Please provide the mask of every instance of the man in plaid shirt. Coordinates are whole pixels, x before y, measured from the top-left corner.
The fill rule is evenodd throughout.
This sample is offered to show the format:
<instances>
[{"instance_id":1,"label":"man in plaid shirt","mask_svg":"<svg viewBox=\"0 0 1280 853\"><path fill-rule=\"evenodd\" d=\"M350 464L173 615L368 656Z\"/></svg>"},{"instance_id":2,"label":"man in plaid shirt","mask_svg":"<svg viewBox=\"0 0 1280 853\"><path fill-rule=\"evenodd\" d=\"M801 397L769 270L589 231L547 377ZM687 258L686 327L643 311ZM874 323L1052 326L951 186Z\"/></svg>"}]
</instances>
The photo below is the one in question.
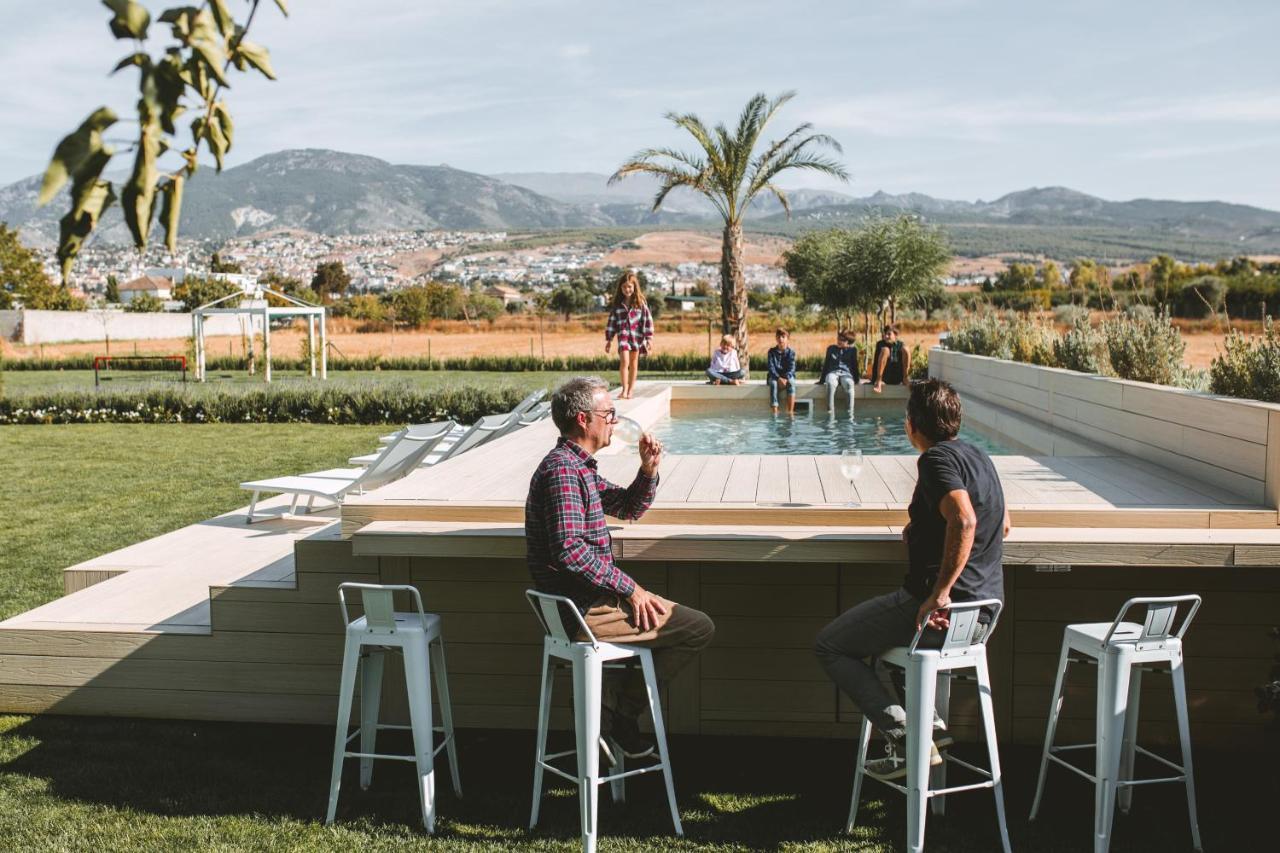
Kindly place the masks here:
<instances>
[{"instance_id":1,"label":"man in plaid shirt","mask_svg":"<svg viewBox=\"0 0 1280 853\"><path fill-rule=\"evenodd\" d=\"M593 454L609 444L617 417L605 383L596 377L580 377L563 384L552 396L550 409L562 436L533 474L525 509L527 560L536 587L541 591L566 596L574 602L591 632L600 640L650 646L658 679L664 683L687 664L711 641L715 627L705 614L649 592L615 564L605 514L628 520L640 518L655 496L662 445L653 435L645 434L639 444L641 468L628 488L616 485L599 476ZM606 672L601 730L630 757L643 757L654 749L639 732L638 719L649 704L641 672L631 668Z\"/></svg>"}]
</instances>

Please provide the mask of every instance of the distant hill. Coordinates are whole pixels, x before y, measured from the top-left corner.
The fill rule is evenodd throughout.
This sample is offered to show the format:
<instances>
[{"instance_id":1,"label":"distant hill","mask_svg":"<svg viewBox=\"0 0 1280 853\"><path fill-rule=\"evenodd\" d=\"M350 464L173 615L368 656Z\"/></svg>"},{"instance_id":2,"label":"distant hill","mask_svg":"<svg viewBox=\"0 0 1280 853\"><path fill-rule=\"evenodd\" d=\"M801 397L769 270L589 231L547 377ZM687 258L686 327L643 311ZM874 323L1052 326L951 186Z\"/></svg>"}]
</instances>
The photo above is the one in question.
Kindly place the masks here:
<instances>
[{"instance_id":1,"label":"distant hill","mask_svg":"<svg viewBox=\"0 0 1280 853\"><path fill-rule=\"evenodd\" d=\"M184 192L182 234L195 238L223 238L254 233L264 229L286 227L331 234L362 233L391 229L539 229L611 225L609 217L482 175L442 166L394 165L372 157L315 149L280 151L217 174L210 168L201 168ZM65 202L35 208L39 177L33 177L0 189L0 219L43 241L56 240L58 219L66 210ZM118 207L108 212L100 239L123 242L128 239Z\"/></svg>"},{"instance_id":2,"label":"distant hill","mask_svg":"<svg viewBox=\"0 0 1280 853\"><path fill-rule=\"evenodd\" d=\"M204 167L189 184L184 199L182 233L189 238L223 239L281 227L333 234L360 233L391 229L488 229L518 231L610 227L717 227L718 219L708 203L692 192L672 192L658 213L650 211L658 183L641 174L609 187L606 175L594 173L504 173L486 176L442 166L395 165L372 157L318 149L279 151L218 174ZM1280 212L1214 201L1186 202L1147 199L1113 202L1060 186L1016 191L989 202L939 199L919 193L856 196L806 188L788 191L793 213L788 220L773 197L758 199L746 223L753 230L790 235L815 228L854 225L868 216L912 212L947 228L956 251L965 254L1020 252L1070 259L1081 254L1118 260L1144 258L1163 251L1188 260L1248 253L1280 253ZM0 188L0 219L21 230L24 238L35 245L52 246L66 201L38 209L34 206L40 179L36 176ZM118 207L108 213L98 239L124 243L128 238Z\"/></svg>"}]
</instances>

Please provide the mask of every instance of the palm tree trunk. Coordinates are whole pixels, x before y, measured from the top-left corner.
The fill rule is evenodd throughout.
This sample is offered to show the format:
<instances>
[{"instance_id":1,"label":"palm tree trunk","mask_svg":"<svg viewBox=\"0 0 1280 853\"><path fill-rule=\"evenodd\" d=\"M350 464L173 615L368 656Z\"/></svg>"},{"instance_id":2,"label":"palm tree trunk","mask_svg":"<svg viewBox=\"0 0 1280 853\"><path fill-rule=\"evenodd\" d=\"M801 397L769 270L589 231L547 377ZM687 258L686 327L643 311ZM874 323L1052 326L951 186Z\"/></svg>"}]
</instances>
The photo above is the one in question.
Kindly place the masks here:
<instances>
[{"instance_id":1,"label":"palm tree trunk","mask_svg":"<svg viewBox=\"0 0 1280 853\"><path fill-rule=\"evenodd\" d=\"M727 224L723 233L721 271L722 334L732 334L735 339L744 374L749 373L749 348L747 321L747 295L743 270L743 234L741 224Z\"/></svg>"}]
</instances>

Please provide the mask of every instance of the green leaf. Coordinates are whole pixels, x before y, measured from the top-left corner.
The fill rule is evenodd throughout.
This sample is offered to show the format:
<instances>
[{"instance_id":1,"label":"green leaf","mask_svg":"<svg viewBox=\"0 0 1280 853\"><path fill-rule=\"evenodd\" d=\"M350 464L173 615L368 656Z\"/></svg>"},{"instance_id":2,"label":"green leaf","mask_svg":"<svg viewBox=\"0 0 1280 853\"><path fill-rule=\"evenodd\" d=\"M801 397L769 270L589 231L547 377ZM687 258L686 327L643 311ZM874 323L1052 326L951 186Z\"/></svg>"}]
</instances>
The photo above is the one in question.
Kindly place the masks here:
<instances>
[{"instance_id":1,"label":"green leaf","mask_svg":"<svg viewBox=\"0 0 1280 853\"><path fill-rule=\"evenodd\" d=\"M62 279L66 281L72 266L85 241L96 227L103 211L115 201L114 189L109 182L101 180L100 176L110 159L110 154L100 150L88 160L72 186L72 207L60 221L60 235L57 256L61 267Z\"/></svg>"},{"instance_id":2,"label":"green leaf","mask_svg":"<svg viewBox=\"0 0 1280 853\"><path fill-rule=\"evenodd\" d=\"M181 202L185 179L183 175L178 174L161 187L162 203L160 215L161 223L165 230L165 245L170 253L176 253L176 242L180 217Z\"/></svg>"},{"instance_id":3,"label":"green leaf","mask_svg":"<svg viewBox=\"0 0 1280 853\"><path fill-rule=\"evenodd\" d=\"M268 50L264 46L242 40L236 47L233 53L233 59L246 61L269 79L273 80L277 79L271 65ZM237 60L237 67L243 70L243 65Z\"/></svg>"},{"instance_id":4,"label":"green leaf","mask_svg":"<svg viewBox=\"0 0 1280 853\"><path fill-rule=\"evenodd\" d=\"M129 66L145 66L150 63L150 58L148 54L144 52L136 52L124 58L114 67L110 73L113 74Z\"/></svg>"},{"instance_id":5,"label":"green leaf","mask_svg":"<svg viewBox=\"0 0 1280 853\"><path fill-rule=\"evenodd\" d=\"M103 0L103 5L109 8L115 14L109 24L112 34L118 39L146 39L150 20L150 15L147 9L139 3L128 0Z\"/></svg>"},{"instance_id":6,"label":"green leaf","mask_svg":"<svg viewBox=\"0 0 1280 853\"><path fill-rule=\"evenodd\" d=\"M154 82L159 115L162 126L166 132L172 134L176 133L175 120L185 109L180 102L187 85L183 77L183 70L180 57L170 53L155 66Z\"/></svg>"},{"instance_id":7,"label":"green leaf","mask_svg":"<svg viewBox=\"0 0 1280 853\"><path fill-rule=\"evenodd\" d=\"M71 177L79 175L87 162L101 151L109 158L112 151L102 145L101 132L118 121L116 114L108 108L101 107L89 116L76 131L63 138L57 146L43 179L37 205L43 205L49 202Z\"/></svg>"},{"instance_id":8,"label":"green leaf","mask_svg":"<svg viewBox=\"0 0 1280 853\"><path fill-rule=\"evenodd\" d=\"M210 0L209 5L217 26L219 30L224 37L229 37L233 34L235 26L234 20L226 6L225 0Z\"/></svg>"},{"instance_id":9,"label":"green leaf","mask_svg":"<svg viewBox=\"0 0 1280 853\"><path fill-rule=\"evenodd\" d=\"M157 162L160 146L160 129L158 123L153 122L142 126L133 171L121 194L124 216L134 240L134 245L139 249L146 248L154 207L154 198L158 175Z\"/></svg>"},{"instance_id":10,"label":"green leaf","mask_svg":"<svg viewBox=\"0 0 1280 853\"><path fill-rule=\"evenodd\" d=\"M201 9L192 19L190 36L188 42L195 53L200 57L208 72L221 85L229 88L229 83L224 74L223 69L227 62L224 38L218 30L211 14L207 9Z\"/></svg>"},{"instance_id":11,"label":"green leaf","mask_svg":"<svg viewBox=\"0 0 1280 853\"><path fill-rule=\"evenodd\" d=\"M277 5L282 13L288 18L289 13L286 4L286 0L275 0L276 5Z\"/></svg>"}]
</instances>

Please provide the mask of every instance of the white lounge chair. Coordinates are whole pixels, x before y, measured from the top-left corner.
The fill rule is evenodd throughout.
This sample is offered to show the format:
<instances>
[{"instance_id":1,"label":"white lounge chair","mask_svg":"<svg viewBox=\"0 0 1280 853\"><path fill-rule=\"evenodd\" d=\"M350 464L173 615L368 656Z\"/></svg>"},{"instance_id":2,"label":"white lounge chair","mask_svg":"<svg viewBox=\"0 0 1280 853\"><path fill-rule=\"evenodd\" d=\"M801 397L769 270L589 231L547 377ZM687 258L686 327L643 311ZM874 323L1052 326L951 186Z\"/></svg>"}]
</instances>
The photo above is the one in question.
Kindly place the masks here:
<instances>
[{"instance_id":1,"label":"white lounge chair","mask_svg":"<svg viewBox=\"0 0 1280 853\"><path fill-rule=\"evenodd\" d=\"M545 397L547 393L545 389L538 389L529 394L510 411L516 414L524 414L532 410L535 406L546 405L549 413L549 403L543 405L540 401ZM390 443L395 437L396 433L393 433L380 437L380 442L384 444Z\"/></svg>"},{"instance_id":2,"label":"white lounge chair","mask_svg":"<svg viewBox=\"0 0 1280 853\"><path fill-rule=\"evenodd\" d=\"M444 421L410 425L403 429L413 436L436 440L431 449L434 450L452 434L460 435L466 430L451 420ZM367 467L377 460L384 448L372 453L348 458L348 464L352 466ZM425 455L421 464L427 464ZM393 440L400 432L391 435Z\"/></svg>"},{"instance_id":3,"label":"white lounge chair","mask_svg":"<svg viewBox=\"0 0 1280 853\"><path fill-rule=\"evenodd\" d=\"M520 415L514 411L510 413L480 417L452 446L448 447L434 464L438 464L463 453L510 431L510 428L518 424Z\"/></svg>"},{"instance_id":4,"label":"white lounge chair","mask_svg":"<svg viewBox=\"0 0 1280 853\"><path fill-rule=\"evenodd\" d=\"M335 506L340 506L345 496L351 493L359 494L397 480L416 468L421 461L439 442L449 430L445 429L430 437L413 435L407 429L400 432L392 443L383 448L373 463L366 468L339 468L302 475L281 477L241 483L240 488L253 492L246 524L255 523L256 505L262 492L290 494L293 498L287 515L295 514L300 496L307 496L307 511L311 511L316 497L330 501Z\"/></svg>"}]
</instances>

